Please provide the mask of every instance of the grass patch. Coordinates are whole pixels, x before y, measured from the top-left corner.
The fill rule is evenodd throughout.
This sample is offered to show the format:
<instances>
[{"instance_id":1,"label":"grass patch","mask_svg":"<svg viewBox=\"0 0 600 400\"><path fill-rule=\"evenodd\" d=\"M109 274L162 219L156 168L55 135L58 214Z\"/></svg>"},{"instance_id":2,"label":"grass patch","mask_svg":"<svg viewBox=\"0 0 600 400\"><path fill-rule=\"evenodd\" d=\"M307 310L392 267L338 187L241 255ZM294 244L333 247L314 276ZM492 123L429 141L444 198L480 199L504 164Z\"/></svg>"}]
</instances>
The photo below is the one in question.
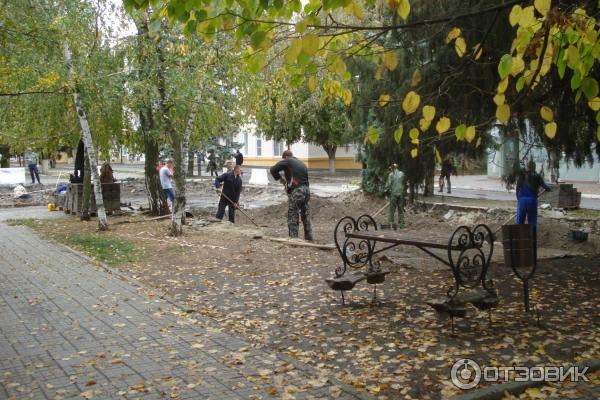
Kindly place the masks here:
<instances>
[{"instance_id":1,"label":"grass patch","mask_svg":"<svg viewBox=\"0 0 600 400\"><path fill-rule=\"evenodd\" d=\"M107 237L102 234L61 234L59 235L54 235L53 238L66 245L82 251L97 260L112 266L138 261L144 256L142 250L137 248L133 243L126 240Z\"/></svg>"},{"instance_id":2,"label":"grass patch","mask_svg":"<svg viewBox=\"0 0 600 400\"><path fill-rule=\"evenodd\" d=\"M41 221L37 219L29 218L23 218L21 219L11 219L6 221L8 225L13 226L25 226L33 229L39 227Z\"/></svg>"}]
</instances>

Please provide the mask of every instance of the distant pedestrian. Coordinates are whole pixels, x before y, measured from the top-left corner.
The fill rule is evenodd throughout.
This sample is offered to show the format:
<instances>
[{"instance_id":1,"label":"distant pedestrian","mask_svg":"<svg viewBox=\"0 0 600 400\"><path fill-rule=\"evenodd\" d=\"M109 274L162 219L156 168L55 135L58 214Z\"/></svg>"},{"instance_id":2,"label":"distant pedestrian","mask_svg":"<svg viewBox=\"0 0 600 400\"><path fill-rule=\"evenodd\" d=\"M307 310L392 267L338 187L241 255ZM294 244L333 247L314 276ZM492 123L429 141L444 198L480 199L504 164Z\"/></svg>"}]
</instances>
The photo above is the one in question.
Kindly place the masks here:
<instances>
[{"instance_id":1,"label":"distant pedestrian","mask_svg":"<svg viewBox=\"0 0 600 400\"><path fill-rule=\"evenodd\" d=\"M533 239L535 245L534 249L537 250L537 219L538 196L540 195L540 187L547 191L551 190L546 184L540 174L535 171L536 163L530 159L526 170L521 170L517 178L516 190L517 202L517 211L516 220L517 224L524 224L526 218L528 223L532 228ZM536 252L537 259L537 251Z\"/></svg>"},{"instance_id":2,"label":"distant pedestrian","mask_svg":"<svg viewBox=\"0 0 600 400\"><path fill-rule=\"evenodd\" d=\"M240 165L240 167L243 163L244 159L243 155L240 151L240 149L239 148L235 154L235 157L236 165Z\"/></svg>"},{"instance_id":3,"label":"distant pedestrian","mask_svg":"<svg viewBox=\"0 0 600 400\"><path fill-rule=\"evenodd\" d=\"M202 162L203 164L206 155L204 151L200 151L197 156L198 174L200 176L201 176Z\"/></svg>"},{"instance_id":4,"label":"distant pedestrian","mask_svg":"<svg viewBox=\"0 0 600 400\"><path fill-rule=\"evenodd\" d=\"M447 193L451 193L451 174L456 173L455 169L450 158L446 157L442 162L441 171L439 179L439 192L444 192L444 179L447 183Z\"/></svg>"},{"instance_id":5,"label":"distant pedestrian","mask_svg":"<svg viewBox=\"0 0 600 400\"><path fill-rule=\"evenodd\" d=\"M216 157L214 150L210 149L209 152L207 159L208 159L207 168L207 172L210 172L210 176L212 177L214 172L214 176L218 176L217 170Z\"/></svg>"},{"instance_id":6,"label":"distant pedestrian","mask_svg":"<svg viewBox=\"0 0 600 400\"><path fill-rule=\"evenodd\" d=\"M173 179L173 175L172 171L173 167L173 160L167 159L165 164L161 168L159 174L161 186L165 195L167 200L171 202L171 211L174 207L175 198L175 194L172 183Z\"/></svg>"},{"instance_id":7,"label":"distant pedestrian","mask_svg":"<svg viewBox=\"0 0 600 400\"><path fill-rule=\"evenodd\" d=\"M26 154L25 158L27 162L29 171L31 176L31 183L35 185L35 180L37 179L38 184L41 184L38 167L38 157L36 153L32 151L30 151Z\"/></svg>"},{"instance_id":8,"label":"distant pedestrian","mask_svg":"<svg viewBox=\"0 0 600 400\"><path fill-rule=\"evenodd\" d=\"M293 156L293 153L289 150L285 150L282 155L283 160L279 162L270 169L271 175L278 181L284 179L288 196L288 225L289 237L294 238L298 238L299 222L299 214L303 224L305 240L312 241L313 239L310 217L310 210L309 206L310 196L308 173L307 168L303 162ZM284 171L284 178L279 174Z\"/></svg>"},{"instance_id":9,"label":"distant pedestrian","mask_svg":"<svg viewBox=\"0 0 600 400\"><path fill-rule=\"evenodd\" d=\"M238 164L233 170L222 174L215 179L214 185L217 189L222 186L221 196L219 200L217 213L216 214L216 218L222 220L225 212L225 208L228 208L228 218L230 222L235 223L235 209L239 207L238 203L242 187L241 168Z\"/></svg>"},{"instance_id":10,"label":"distant pedestrian","mask_svg":"<svg viewBox=\"0 0 600 400\"><path fill-rule=\"evenodd\" d=\"M388 176L386 184L386 190L389 194L388 224L390 224L390 228L395 229L397 228L402 229L405 227L404 212L405 174L399 170L397 164L392 164L391 171ZM394 223L396 210L398 214L398 225Z\"/></svg>"}]
</instances>

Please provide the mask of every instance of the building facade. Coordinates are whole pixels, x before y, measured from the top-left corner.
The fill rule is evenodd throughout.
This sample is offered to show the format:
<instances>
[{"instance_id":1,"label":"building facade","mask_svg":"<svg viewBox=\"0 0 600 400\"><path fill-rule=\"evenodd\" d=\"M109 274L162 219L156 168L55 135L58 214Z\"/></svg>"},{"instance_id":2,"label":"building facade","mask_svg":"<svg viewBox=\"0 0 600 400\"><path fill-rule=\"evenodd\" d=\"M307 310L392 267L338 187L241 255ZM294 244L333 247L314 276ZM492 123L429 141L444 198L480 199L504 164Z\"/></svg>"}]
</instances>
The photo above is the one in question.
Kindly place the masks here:
<instances>
[{"instance_id":1,"label":"building facade","mask_svg":"<svg viewBox=\"0 0 600 400\"><path fill-rule=\"evenodd\" d=\"M542 172L548 181L550 180L551 172L548 163L549 157L548 153L544 147L540 145L524 145L528 140L512 138L504 140L496 129L492 134L493 139L499 147L488 151L488 163L487 174L489 177L500 178L511 168L515 161L532 159L536 164L536 170ZM564 155L560 162L559 167L558 176L559 180L600 183L600 161L595 154L595 149L591 149L594 156L594 162L592 166L586 163L580 167L575 166L572 162L564 160Z\"/></svg>"},{"instance_id":2,"label":"building facade","mask_svg":"<svg viewBox=\"0 0 600 400\"><path fill-rule=\"evenodd\" d=\"M285 142L266 139L258 133L255 124L246 124L241 127L239 132L233 139L234 142L243 144L243 147L240 149L244 156L244 166L263 167L269 167L281 160L281 156L284 150L288 148ZM315 169L328 169L329 166L327 154L322 147L301 141L290 146L290 149L296 157L304 162L308 168ZM336 169L361 169L361 163L355 159L358 153L358 148L355 144L341 145L337 149L335 159L335 165Z\"/></svg>"}]
</instances>

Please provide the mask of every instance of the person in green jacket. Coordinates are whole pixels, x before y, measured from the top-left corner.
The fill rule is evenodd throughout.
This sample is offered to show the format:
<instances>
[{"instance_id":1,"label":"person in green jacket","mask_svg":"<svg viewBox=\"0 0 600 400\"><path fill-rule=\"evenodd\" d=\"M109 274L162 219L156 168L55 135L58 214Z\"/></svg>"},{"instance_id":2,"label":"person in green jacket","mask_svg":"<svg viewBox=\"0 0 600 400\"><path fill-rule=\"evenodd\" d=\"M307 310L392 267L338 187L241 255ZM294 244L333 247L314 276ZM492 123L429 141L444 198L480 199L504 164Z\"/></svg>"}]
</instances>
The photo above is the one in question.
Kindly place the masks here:
<instances>
[{"instance_id":1,"label":"person in green jacket","mask_svg":"<svg viewBox=\"0 0 600 400\"><path fill-rule=\"evenodd\" d=\"M399 228L401 229L405 227L404 214L404 209L405 177L404 173L398 169L397 164L392 164L390 173L389 173L386 184L386 190L389 194L388 222L391 228L395 229ZM394 224L396 210L398 213L398 225Z\"/></svg>"}]
</instances>

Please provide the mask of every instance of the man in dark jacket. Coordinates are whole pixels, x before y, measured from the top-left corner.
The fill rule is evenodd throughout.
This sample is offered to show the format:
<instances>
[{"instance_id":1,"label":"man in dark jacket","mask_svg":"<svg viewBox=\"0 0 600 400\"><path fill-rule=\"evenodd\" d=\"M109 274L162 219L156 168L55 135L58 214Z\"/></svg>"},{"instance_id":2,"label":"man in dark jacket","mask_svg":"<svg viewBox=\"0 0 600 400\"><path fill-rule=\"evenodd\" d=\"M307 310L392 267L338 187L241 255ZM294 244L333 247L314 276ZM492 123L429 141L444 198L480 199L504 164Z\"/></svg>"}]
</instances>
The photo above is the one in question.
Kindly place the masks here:
<instances>
[{"instance_id":1,"label":"man in dark jacket","mask_svg":"<svg viewBox=\"0 0 600 400\"><path fill-rule=\"evenodd\" d=\"M240 167L243 163L243 159L244 161L243 155L240 151L239 149L238 149L235 155L236 165L240 165Z\"/></svg>"},{"instance_id":2,"label":"man in dark jacket","mask_svg":"<svg viewBox=\"0 0 600 400\"><path fill-rule=\"evenodd\" d=\"M310 219L310 212L309 205L310 195L308 175L308 171L304 163L294 157L290 150L285 150L282 155L283 160L279 162L270 169L271 175L277 180L284 180L288 197L288 225L289 237L294 238L298 238L299 222L299 214L303 224L305 240L313 241L312 229ZM284 171L284 178L279 174Z\"/></svg>"},{"instance_id":3,"label":"man in dark jacket","mask_svg":"<svg viewBox=\"0 0 600 400\"><path fill-rule=\"evenodd\" d=\"M217 189L223 186L220 199L218 205L218 209L215 217L222 220L227 206L228 210L228 218L230 222L235 223L235 210L238 206L238 203L242 187L241 170L241 166L235 166L233 170L225 173L217 177L214 184Z\"/></svg>"},{"instance_id":4,"label":"man in dark jacket","mask_svg":"<svg viewBox=\"0 0 600 400\"><path fill-rule=\"evenodd\" d=\"M443 160L441 168L441 171L439 179L439 192L443 192L444 188L444 178L447 183L447 193L451 193L451 174L456 173L455 169L449 157Z\"/></svg>"}]
</instances>

